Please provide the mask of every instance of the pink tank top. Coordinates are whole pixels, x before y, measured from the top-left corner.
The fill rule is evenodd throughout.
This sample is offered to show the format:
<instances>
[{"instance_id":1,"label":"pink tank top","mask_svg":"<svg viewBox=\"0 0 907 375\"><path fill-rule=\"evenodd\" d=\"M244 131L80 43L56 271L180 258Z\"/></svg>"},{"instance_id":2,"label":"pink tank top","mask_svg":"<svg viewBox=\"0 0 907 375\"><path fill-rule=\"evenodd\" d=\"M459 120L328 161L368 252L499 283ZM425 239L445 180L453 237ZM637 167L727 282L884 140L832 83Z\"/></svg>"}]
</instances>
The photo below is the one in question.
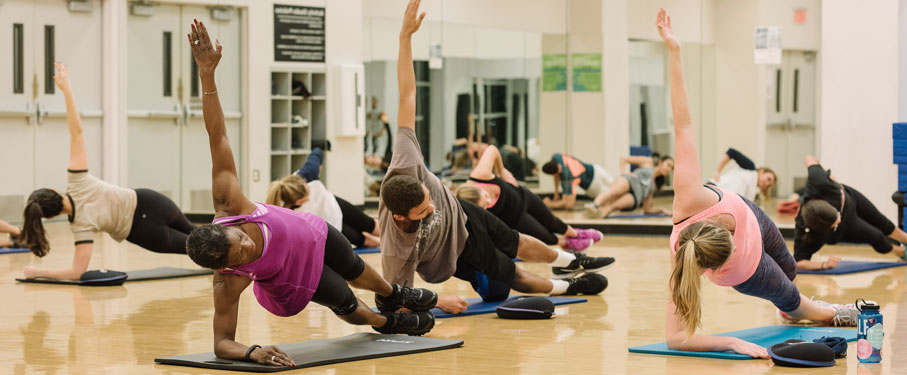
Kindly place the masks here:
<instances>
[{"instance_id":1,"label":"pink tank top","mask_svg":"<svg viewBox=\"0 0 907 375\"><path fill-rule=\"evenodd\" d=\"M328 228L324 220L312 214L295 211L271 205L256 203L257 209L249 215L223 217L215 219L212 223L228 226L232 226L250 222L257 224L261 230L263 239L262 254L260 258L248 264L223 270L220 272L245 276L254 281L253 290L257 300L265 309L278 316L292 316L303 310L311 300L319 284L324 262L324 250Z\"/></svg>"},{"instance_id":2,"label":"pink tank top","mask_svg":"<svg viewBox=\"0 0 907 375\"><path fill-rule=\"evenodd\" d=\"M755 272L760 262L763 253L761 231L755 215L750 208L739 195L716 187L711 187L722 193L720 201L707 209L696 214L673 226L670 241L672 255L676 254L679 236L682 230L693 223L705 220L720 214L729 214L734 218L736 225L733 235L735 248L728 260L721 266L715 270L707 270L703 273L718 286L736 286L748 280Z\"/></svg>"}]
</instances>

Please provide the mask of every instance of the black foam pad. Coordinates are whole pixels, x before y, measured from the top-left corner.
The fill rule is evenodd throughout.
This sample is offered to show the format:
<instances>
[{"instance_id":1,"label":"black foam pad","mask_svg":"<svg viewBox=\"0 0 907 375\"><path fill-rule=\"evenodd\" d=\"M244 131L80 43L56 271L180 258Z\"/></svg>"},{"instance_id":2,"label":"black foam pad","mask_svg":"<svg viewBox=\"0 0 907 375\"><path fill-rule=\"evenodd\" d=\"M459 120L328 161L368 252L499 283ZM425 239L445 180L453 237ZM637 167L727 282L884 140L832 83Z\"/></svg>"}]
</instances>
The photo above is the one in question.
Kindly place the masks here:
<instances>
[{"instance_id":1,"label":"black foam pad","mask_svg":"<svg viewBox=\"0 0 907 375\"><path fill-rule=\"evenodd\" d=\"M90 270L83 273L80 278L81 285L92 286L112 286L121 285L127 280L127 274L123 272L101 269L103 270Z\"/></svg>"},{"instance_id":2,"label":"black foam pad","mask_svg":"<svg viewBox=\"0 0 907 375\"><path fill-rule=\"evenodd\" d=\"M827 367L835 365L835 352L828 345L803 341L804 340L791 339L782 343L776 344L768 348L768 352L774 363L781 366L794 367Z\"/></svg>"},{"instance_id":3,"label":"black foam pad","mask_svg":"<svg viewBox=\"0 0 907 375\"><path fill-rule=\"evenodd\" d=\"M163 364L248 372L274 372L361 360L441 350L456 348L463 345L463 340L437 339L421 337L367 333L357 333L345 337L276 345L282 350L298 365L294 367L267 365L251 362L218 358L212 353L208 353L157 358L155 362Z\"/></svg>"},{"instance_id":4,"label":"black foam pad","mask_svg":"<svg viewBox=\"0 0 907 375\"><path fill-rule=\"evenodd\" d=\"M496 313L500 318L509 319L547 319L551 318L554 312L554 303L546 297L528 297L521 298L502 304L496 308Z\"/></svg>"}]
</instances>

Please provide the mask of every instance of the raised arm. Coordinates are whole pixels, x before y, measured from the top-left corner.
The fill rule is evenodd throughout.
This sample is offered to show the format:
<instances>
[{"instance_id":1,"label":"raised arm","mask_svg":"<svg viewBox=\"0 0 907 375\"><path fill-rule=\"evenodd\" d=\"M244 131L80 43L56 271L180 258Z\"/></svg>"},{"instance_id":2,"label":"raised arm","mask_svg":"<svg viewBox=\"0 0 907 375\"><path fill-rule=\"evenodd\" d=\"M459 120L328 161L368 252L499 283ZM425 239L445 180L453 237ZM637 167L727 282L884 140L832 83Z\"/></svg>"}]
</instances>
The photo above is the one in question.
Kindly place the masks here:
<instances>
[{"instance_id":1,"label":"raised arm","mask_svg":"<svg viewBox=\"0 0 907 375\"><path fill-rule=\"evenodd\" d=\"M713 178L715 181L719 181L722 170L725 168L730 161L730 156L726 153L724 153L720 158L718 164L716 172Z\"/></svg>"},{"instance_id":2,"label":"raised arm","mask_svg":"<svg viewBox=\"0 0 907 375\"><path fill-rule=\"evenodd\" d=\"M397 70L399 98L398 121L398 126L415 129L416 101L416 90L414 69L412 55L411 37L419 28L426 13L425 12L419 13L419 6L422 0L410 0L405 11L402 28L400 34Z\"/></svg>"},{"instance_id":3,"label":"raised arm","mask_svg":"<svg viewBox=\"0 0 907 375\"><path fill-rule=\"evenodd\" d=\"M628 172L627 165L630 164L636 165L642 167L650 167L654 166L654 162L653 158L646 156L628 156L620 158L620 165L619 169L621 173Z\"/></svg>"},{"instance_id":4,"label":"raised arm","mask_svg":"<svg viewBox=\"0 0 907 375\"><path fill-rule=\"evenodd\" d=\"M218 41L213 45L205 26L202 22L195 20L192 26L192 33L188 35L189 43L197 65L202 86L202 100L205 125L209 138L209 144L212 160L212 191L216 216L230 216L252 213L255 209L255 205L242 194L231 147L228 138L224 121L223 111L219 99L214 74L222 54L222 47Z\"/></svg>"},{"instance_id":5,"label":"raised arm","mask_svg":"<svg viewBox=\"0 0 907 375\"><path fill-rule=\"evenodd\" d=\"M86 148L84 142L83 130L80 116L76 107L71 89L71 86L68 74L68 68L61 63L55 61L55 66L56 72L53 78L57 86L63 94L65 98L68 128L70 135L70 160L68 170L84 170L88 168Z\"/></svg>"},{"instance_id":6,"label":"raised arm","mask_svg":"<svg viewBox=\"0 0 907 375\"><path fill-rule=\"evenodd\" d=\"M470 177L486 180L494 179L499 164L502 165L501 155L497 147L490 144L484 151L479 161L470 174Z\"/></svg>"},{"instance_id":7,"label":"raised arm","mask_svg":"<svg viewBox=\"0 0 907 375\"><path fill-rule=\"evenodd\" d=\"M674 210L675 219L680 220L698 212L713 204L718 197L702 186L702 176L696 143L696 133L689 107L688 96L685 84L684 71L679 41L674 34L671 25L671 20L664 9L659 9L656 22L657 30L669 51L670 61L671 89L671 98L675 132L675 170L673 183L675 191Z\"/></svg>"}]
</instances>

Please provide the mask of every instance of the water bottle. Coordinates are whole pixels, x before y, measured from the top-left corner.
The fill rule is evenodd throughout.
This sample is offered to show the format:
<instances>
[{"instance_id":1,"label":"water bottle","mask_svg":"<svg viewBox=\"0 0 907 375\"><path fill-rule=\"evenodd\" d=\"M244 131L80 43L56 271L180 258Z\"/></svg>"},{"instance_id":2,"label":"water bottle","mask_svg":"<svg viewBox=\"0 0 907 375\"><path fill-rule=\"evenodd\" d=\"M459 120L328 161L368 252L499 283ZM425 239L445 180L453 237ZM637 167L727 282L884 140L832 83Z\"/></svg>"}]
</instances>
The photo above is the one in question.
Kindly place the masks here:
<instances>
[{"instance_id":1,"label":"water bottle","mask_svg":"<svg viewBox=\"0 0 907 375\"><path fill-rule=\"evenodd\" d=\"M880 307L875 301L866 301L862 299L858 299L855 303L856 308L860 311L858 318L858 332L857 355L860 363L877 363L881 362L882 346L884 334L883 329L883 317L880 311Z\"/></svg>"}]
</instances>

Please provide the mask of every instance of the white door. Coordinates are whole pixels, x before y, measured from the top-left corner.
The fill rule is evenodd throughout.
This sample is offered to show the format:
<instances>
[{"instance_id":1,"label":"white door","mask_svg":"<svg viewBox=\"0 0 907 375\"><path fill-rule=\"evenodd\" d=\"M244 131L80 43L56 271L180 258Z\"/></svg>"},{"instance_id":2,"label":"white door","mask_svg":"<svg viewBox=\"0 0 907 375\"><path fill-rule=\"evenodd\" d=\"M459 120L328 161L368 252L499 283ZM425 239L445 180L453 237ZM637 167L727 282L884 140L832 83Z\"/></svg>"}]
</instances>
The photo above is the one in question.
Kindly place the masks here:
<instances>
[{"instance_id":1,"label":"white door","mask_svg":"<svg viewBox=\"0 0 907 375\"><path fill-rule=\"evenodd\" d=\"M766 107L767 111L766 146L766 165L774 170L778 176L776 195L785 197L796 189L805 185L807 171L804 165L804 156L815 153L815 126L816 70L815 53L810 51L784 51L781 65L769 66L769 83Z\"/></svg>"},{"instance_id":2,"label":"white door","mask_svg":"<svg viewBox=\"0 0 907 375\"><path fill-rule=\"evenodd\" d=\"M51 0L9 0L0 4L0 50L8 51L0 61L0 74L10 74L0 79L0 132L4 145L0 149L0 174L3 182L0 186L0 219L20 222L25 197L35 188L50 187L64 192L69 154L69 138L63 96L53 84L53 61L60 61L68 65L77 106L81 112L90 170L101 178L103 154L101 147L102 101L101 42L101 5L99 0L91 0L83 11L69 11L66 2Z\"/></svg>"},{"instance_id":3,"label":"white door","mask_svg":"<svg viewBox=\"0 0 907 375\"><path fill-rule=\"evenodd\" d=\"M224 46L224 55L217 70L218 92L224 110L228 132L236 159L239 166L241 112L240 89L240 39L241 31L238 11L230 19L212 20L210 8L198 6L159 5L147 7L145 12L131 12L127 25L129 42L128 63L128 103L129 113L128 178L130 187L154 189L173 199L185 212L210 213L213 209L211 194L211 166L208 141L201 110L201 89L197 71L186 37L193 19L203 20L213 38L219 39Z\"/></svg>"}]
</instances>

